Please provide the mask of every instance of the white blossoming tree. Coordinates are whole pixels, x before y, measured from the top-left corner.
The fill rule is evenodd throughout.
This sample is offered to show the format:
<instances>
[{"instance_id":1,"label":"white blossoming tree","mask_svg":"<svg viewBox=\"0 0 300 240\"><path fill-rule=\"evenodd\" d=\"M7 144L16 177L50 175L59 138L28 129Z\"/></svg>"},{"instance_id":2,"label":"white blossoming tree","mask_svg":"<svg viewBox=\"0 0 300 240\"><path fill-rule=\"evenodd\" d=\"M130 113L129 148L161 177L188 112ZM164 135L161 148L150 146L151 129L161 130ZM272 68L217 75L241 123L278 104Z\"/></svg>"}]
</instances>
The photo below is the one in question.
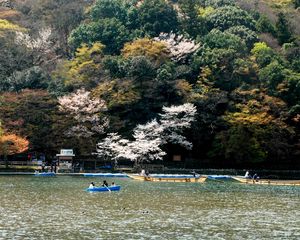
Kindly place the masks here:
<instances>
[{"instance_id":1,"label":"white blossoming tree","mask_svg":"<svg viewBox=\"0 0 300 240\"><path fill-rule=\"evenodd\" d=\"M50 35L51 37L52 32L51 28L42 28L38 33L36 38L34 38L30 35L27 33L18 31L16 34L15 39L16 43L21 44L19 45L24 45L28 48L34 50L47 52L51 51L51 47L52 43L50 40Z\"/></svg>"},{"instance_id":2,"label":"white blossoming tree","mask_svg":"<svg viewBox=\"0 0 300 240\"><path fill-rule=\"evenodd\" d=\"M182 105L176 106L167 107L163 107L163 112L160 116L160 124L163 129L162 136L164 143L171 143L180 145L188 150L192 149L192 143L186 140L185 136L182 135L183 131L191 127L191 123L195 120L195 116L197 111L195 106L191 103L187 103Z\"/></svg>"},{"instance_id":3,"label":"white blossoming tree","mask_svg":"<svg viewBox=\"0 0 300 240\"><path fill-rule=\"evenodd\" d=\"M183 35L177 35L173 33L169 34L165 33L161 33L158 37L154 38L154 40L162 42L166 44L170 52L170 56L172 60L176 62L180 62L186 60L188 56L189 56L195 52L200 48L200 44L195 43L195 41L186 38L185 39Z\"/></svg>"},{"instance_id":4,"label":"white blossoming tree","mask_svg":"<svg viewBox=\"0 0 300 240\"><path fill-rule=\"evenodd\" d=\"M116 161L121 158L129 159L137 164L144 162L150 162L156 160L162 160L166 154L160 147L168 143L178 144L188 149L192 149L192 145L182 134L184 129L186 129L190 127L195 118L196 112L196 107L192 104L187 103L179 106L164 107L159 122L155 119L143 125L139 125L134 129L133 134L134 141L130 141L126 139L122 139L118 134L111 134L97 145L97 154L102 157L109 157Z\"/></svg>"},{"instance_id":5,"label":"white blossoming tree","mask_svg":"<svg viewBox=\"0 0 300 240\"><path fill-rule=\"evenodd\" d=\"M33 54L34 59L33 57L34 63L36 65L42 65L42 64L46 65L51 68L53 67L53 63L58 57L55 51L56 50L55 43L51 40L52 31L50 27L49 27L39 30L35 37L25 32L20 31L16 32L15 38L15 42L19 45L21 45L31 50Z\"/></svg>"},{"instance_id":6,"label":"white blossoming tree","mask_svg":"<svg viewBox=\"0 0 300 240\"><path fill-rule=\"evenodd\" d=\"M106 130L109 124L109 122L107 118L101 115L107 108L104 100L98 99L91 97L90 92L83 89L80 89L75 92L65 96L58 98L59 106L59 110L64 113L72 119L72 125L67 131L66 129L65 135L71 137L71 136L78 137L88 138L95 135L103 134Z\"/></svg>"}]
</instances>

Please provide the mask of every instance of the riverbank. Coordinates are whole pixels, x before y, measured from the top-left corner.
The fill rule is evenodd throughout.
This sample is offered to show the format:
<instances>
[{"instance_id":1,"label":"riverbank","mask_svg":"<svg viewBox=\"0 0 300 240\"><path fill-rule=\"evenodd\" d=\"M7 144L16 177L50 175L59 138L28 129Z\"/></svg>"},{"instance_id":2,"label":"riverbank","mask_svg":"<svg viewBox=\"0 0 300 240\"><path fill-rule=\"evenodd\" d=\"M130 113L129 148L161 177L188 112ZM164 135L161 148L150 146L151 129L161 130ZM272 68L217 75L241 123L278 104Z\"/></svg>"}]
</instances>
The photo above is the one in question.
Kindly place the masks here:
<instances>
[{"instance_id":1,"label":"riverbank","mask_svg":"<svg viewBox=\"0 0 300 240\"><path fill-rule=\"evenodd\" d=\"M191 174L192 170L199 174L204 175L217 175L239 176L244 175L246 170L242 169L185 169L166 169L163 171L149 172L153 174L155 173L160 174ZM249 171L252 176L255 172L260 178L269 179L300 179L300 170L270 170L266 169L258 170L251 170L251 169L247 171ZM56 174L59 176L84 176L88 177L93 175L97 175L105 177L109 174L118 174L122 173L127 174L120 171L113 171L109 172L105 171L85 171L78 173L74 173L60 172ZM8 171L12 169L5 169L7 170L2 172L0 168L0 175L34 175L34 171L18 171L18 169L13 169L16 171Z\"/></svg>"}]
</instances>

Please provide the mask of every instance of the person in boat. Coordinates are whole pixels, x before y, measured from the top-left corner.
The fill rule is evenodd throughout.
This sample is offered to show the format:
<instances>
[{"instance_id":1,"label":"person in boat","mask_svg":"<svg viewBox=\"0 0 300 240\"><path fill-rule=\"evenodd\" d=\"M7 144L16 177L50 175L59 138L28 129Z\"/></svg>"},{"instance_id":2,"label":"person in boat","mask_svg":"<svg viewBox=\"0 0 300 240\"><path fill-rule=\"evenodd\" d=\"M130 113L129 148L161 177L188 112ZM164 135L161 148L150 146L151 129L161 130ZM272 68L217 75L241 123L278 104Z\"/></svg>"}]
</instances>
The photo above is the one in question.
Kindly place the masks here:
<instances>
[{"instance_id":1,"label":"person in boat","mask_svg":"<svg viewBox=\"0 0 300 240\"><path fill-rule=\"evenodd\" d=\"M253 176L253 181L256 181L256 183L259 179L259 177L256 172Z\"/></svg>"},{"instance_id":2,"label":"person in boat","mask_svg":"<svg viewBox=\"0 0 300 240\"><path fill-rule=\"evenodd\" d=\"M141 176L145 176L146 174L144 169L142 169L140 173Z\"/></svg>"},{"instance_id":3,"label":"person in boat","mask_svg":"<svg viewBox=\"0 0 300 240\"><path fill-rule=\"evenodd\" d=\"M247 172L246 170L246 172L244 177L248 179L248 178L252 178L251 177L248 170Z\"/></svg>"},{"instance_id":4,"label":"person in boat","mask_svg":"<svg viewBox=\"0 0 300 240\"><path fill-rule=\"evenodd\" d=\"M94 188L95 186L94 182L91 182L89 186L89 188Z\"/></svg>"},{"instance_id":5,"label":"person in boat","mask_svg":"<svg viewBox=\"0 0 300 240\"><path fill-rule=\"evenodd\" d=\"M113 181L111 185L112 186L116 186L116 185Z\"/></svg>"},{"instance_id":6,"label":"person in boat","mask_svg":"<svg viewBox=\"0 0 300 240\"><path fill-rule=\"evenodd\" d=\"M145 175L146 176L148 177L149 176L149 172L150 171L146 170Z\"/></svg>"},{"instance_id":7,"label":"person in boat","mask_svg":"<svg viewBox=\"0 0 300 240\"><path fill-rule=\"evenodd\" d=\"M194 169L192 172L191 172L194 178L196 178L196 173Z\"/></svg>"},{"instance_id":8,"label":"person in boat","mask_svg":"<svg viewBox=\"0 0 300 240\"><path fill-rule=\"evenodd\" d=\"M102 186L104 187L108 187L108 184L106 180L104 180Z\"/></svg>"}]
</instances>

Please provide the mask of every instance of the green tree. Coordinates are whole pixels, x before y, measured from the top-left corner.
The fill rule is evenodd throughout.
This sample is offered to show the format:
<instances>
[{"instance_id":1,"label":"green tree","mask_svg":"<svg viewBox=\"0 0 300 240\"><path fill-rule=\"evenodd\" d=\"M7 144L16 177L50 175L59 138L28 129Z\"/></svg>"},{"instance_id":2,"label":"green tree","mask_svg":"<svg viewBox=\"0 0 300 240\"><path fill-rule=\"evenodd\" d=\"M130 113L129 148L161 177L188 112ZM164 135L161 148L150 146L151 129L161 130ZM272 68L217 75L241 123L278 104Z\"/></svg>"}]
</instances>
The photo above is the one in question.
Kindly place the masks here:
<instances>
[{"instance_id":1,"label":"green tree","mask_svg":"<svg viewBox=\"0 0 300 240\"><path fill-rule=\"evenodd\" d=\"M142 30L146 36L151 36L149 37L158 36L162 32L167 33L176 32L178 28L178 24L177 13L172 6L163 0L144 0L138 8L138 19L139 25Z\"/></svg>"},{"instance_id":2,"label":"green tree","mask_svg":"<svg viewBox=\"0 0 300 240\"><path fill-rule=\"evenodd\" d=\"M245 11L237 7L231 6L226 6L218 8L206 17L206 18L208 22L209 29L217 28L221 30L225 30L231 27L242 25L252 30L255 30L255 22L253 18Z\"/></svg>"},{"instance_id":3,"label":"green tree","mask_svg":"<svg viewBox=\"0 0 300 240\"><path fill-rule=\"evenodd\" d=\"M272 23L267 16L263 15L261 15L257 21L256 23L256 27L258 31L262 33L266 32L271 34L275 36L276 35L276 31L275 27Z\"/></svg>"},{"instance_id":4,"label":"green tree","mask_svg":"<svg viewBox=\"0 0 300 240\"><path fill-rule=\"evenodd\" d=\"M235 5L235 1L233 0L206 0L202 1L205 3L205 6L211 6L216 8L224 6L233 6Z\"/></svg>"},{"instance_id":5,"label":"green tree","mask_svg":"<svg viewBox=\"0 0 300 240\"><path fill-rule=\"evenodd\" d=\"M82 43L87 43L85 44L91 45L96 42L100 42L106 46L105 51L103 52L110 54L117 54L123 46L125 42L127 42L131 39L128 31L124 25L118 19L114 18L104 18L106 19L101 19L96 22L92 22L87 24L83 24L71 32L71 34L69 38L69 42L73 49L77 49Z\"/></svg>"},{"instance_id":6,"label":"green tree","mask_svg":"<svg viewBox=\"0 0 300 240\"><path fill-rule=\"evenodd\" d=\"M249 51L253 47L254 43L258 41L258 37L255 31L253 31L249 29L244 26L235 26L230 28L225 31L227 33L233 34L241 38L245 43Z\"/></svg>"},{"instance_id":7,"label":"green tree","mask_svg":"<svg viewBox=\"0 0 300 240\"><path fill-rule=\"evenodd\" d=\"M241 125L233 125L229 130L218 133L213 144L213 149L209 153L209 157L220 157L220 156L224 157L231 166L236 166L237 164L262 162L266 159L267 155L266 150L265 152L258 140L250 129L245 126Z\"/></svg>"},{"instance_id":8,"label":"green tree","mask_svg":"<svg viewBox=\"0 0 300 240\"><path fill-rule=\"evenodd\" d=\"M97 0L90 10L91 19L94 21L98 21L99 19L110 18L115 18L122 22L124 24L126 24L127 20L127 13L128 9L126 8L125 3L123 0Z\"/></svg>"},{"instance_id":9,"label":"green tree","mask_svg":"<svg viewBox=\"0 0 300 240\"><path fill-rule=\"evenodd\" d=\"M292 32L291 32L289 23L284 14L285 13L280 12L278 15L278 19L276 23L276 29L277 37L279 41L280 45L281 44L285 43L290 42L292 36Z\"/></svg>"},{"instance_id":10,"label":"green tree","mask_svg":"<svg viewBox=\"0 0 300 240\"><path fill-rule=\"evenodd\" d=\"M271 63L272 61L277 59L278 61L278 58L276 54L273 49L270 48L266 43L262 42L257 42L259 43L255 43L253 48L251 51L251 52L255 58L256 61L260 67L264 67Z\"/></svg>"},{"instance_id":11,"label":"green tree","mask_svg":"<svg viewBox=\"0 0 300 240\"><path fill-rule=\"evenodd\" d=\"M284 67L279 63L276 61L274 61L268 65L260 70L259 74L259 78L262 83L268 88L269 92L273 94L273 96L276 92L277 86L284 81L286 73L286 71Z\"/></svg>"},{"instance_id":12,"label":"green tree","mask_svg":"<svg viewBox=\"0 0 300 240\"><path fill-rule=\"evenodd\" d=\"M212 49L232 49L236 51L237 52L242 53L246 51L246 47L245 43L239 36L235 34L231 34L230 32L222 32L218 29L214 29L204 37L203 42Z\"/></svg>"},{"instance_id":13,"label":"green tree","mask_svg":"<svg viewBox=\"0 0 300 240\"><path fill-rule=\"evenodd\" d=\"M179 6L183 16L179 18L181 29L192 37L195 38L198 36L200 36L204 35L207 31L206 27L205 20L204 18L199 17L198 10L199 6L196 1L184 0L179 0Z\"/></svg>"}]
</instances>

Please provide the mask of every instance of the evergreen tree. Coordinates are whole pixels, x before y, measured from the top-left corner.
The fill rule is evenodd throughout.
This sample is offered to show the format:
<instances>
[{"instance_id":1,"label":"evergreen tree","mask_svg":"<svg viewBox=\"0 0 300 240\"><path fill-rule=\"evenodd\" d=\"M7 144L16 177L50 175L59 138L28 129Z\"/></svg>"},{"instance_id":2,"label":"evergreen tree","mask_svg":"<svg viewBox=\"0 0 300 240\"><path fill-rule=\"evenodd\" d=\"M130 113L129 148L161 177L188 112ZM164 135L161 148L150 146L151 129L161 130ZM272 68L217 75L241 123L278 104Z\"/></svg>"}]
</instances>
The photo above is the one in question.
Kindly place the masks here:
<instances>
[{"instance_id":1,"label":"evergreen tree","mask_svg":"<svg viewBox=\"0 0 300 240\"><path fill-rule=\"evenodd\" d=\"M290 41L292 36L292 35L289 24L288 20L287 20L285 15L281 12L278 15L278 19L276 23L276 27L277 37L279 41L280 44L286 43Z\"/></svg>"}]
</instances>

